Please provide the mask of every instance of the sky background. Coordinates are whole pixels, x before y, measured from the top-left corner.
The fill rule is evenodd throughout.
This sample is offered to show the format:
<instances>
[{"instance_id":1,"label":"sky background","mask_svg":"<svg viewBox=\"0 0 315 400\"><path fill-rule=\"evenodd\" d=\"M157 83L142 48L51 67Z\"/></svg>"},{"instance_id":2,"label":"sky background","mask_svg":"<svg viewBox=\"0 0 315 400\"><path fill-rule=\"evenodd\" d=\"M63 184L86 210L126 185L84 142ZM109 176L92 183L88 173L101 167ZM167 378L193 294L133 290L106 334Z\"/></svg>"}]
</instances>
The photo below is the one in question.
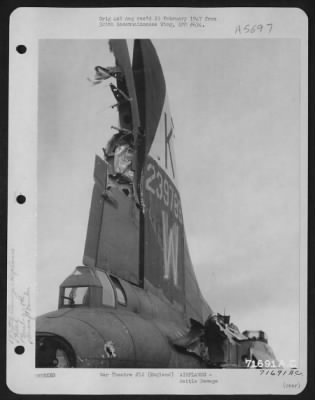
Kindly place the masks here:
<instances>
[{"instance_id":1,"label":"sky background","mask_svg":"<svg viewBox=\"0 0 315 400\"><path fill-rule=\"evenodd\" d=\"M214 311L230 314L232 320L241 329L261 329L267 332L269 341L279 360L299 360L299 227L300 65L298 40L278 39L240 40L226 39L204 40L154 40L155 45L164 71L175 128L175 149L185 226L190 252L202 293ZM37 315L57 309L59 285L82 261L93 182L94 155L100 154L114 131L109 128L117 124L118 112L109 107L115 103L107 82L93 87L86 77L93 77L95 65L115 65L106 40L41 40L39 50L38 179L38 228Z\"/></svg>"}]
</instances>

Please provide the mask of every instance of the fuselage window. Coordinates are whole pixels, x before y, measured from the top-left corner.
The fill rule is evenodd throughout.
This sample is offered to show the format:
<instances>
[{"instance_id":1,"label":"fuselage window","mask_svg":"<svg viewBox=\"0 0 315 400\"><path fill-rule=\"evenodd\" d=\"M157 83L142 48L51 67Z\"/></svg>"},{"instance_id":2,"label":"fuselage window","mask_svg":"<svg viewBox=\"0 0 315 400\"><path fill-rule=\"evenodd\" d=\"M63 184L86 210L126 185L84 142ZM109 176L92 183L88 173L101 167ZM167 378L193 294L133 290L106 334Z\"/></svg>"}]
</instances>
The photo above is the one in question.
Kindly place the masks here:
<instances>
[{"instance_id":1,"label":"fuselage window","mask_svg":"<svg viewBox=\"0 0 315 400\"><path fill-rule=\"evenodd\" d=\"M118 303L122 305L126 305L127 303L126 296L123 288L121 284L118 279L112 276L111 275L111 279L114 285L116 292L117 299Z\"/></svg>"},{"instance_id":2,"label":"fuselage window","mask_svg":"<svg viewBox=\"0 0 315 400\"><path fill-rule=\"evenodd\" d=\"M63 297L64 301L64 305L72 305L70 306L79 305L87 305L88 303L88 298L89 288L87 287L66 287L64 291L64 295Z\"/></svg>"},{"instance_id":3,"label":"fuselage window","mask_svg":"<svg viewBox=\"0 0 315 400\"><path fill-rule=\"evenodd\" d=\"M111 306L114 307L115 305L115 296L114 291L109 279L106 274L102 271L97 269L96 273L102 285L102 304L107 306Z\"/></svg>"}]
</instances>

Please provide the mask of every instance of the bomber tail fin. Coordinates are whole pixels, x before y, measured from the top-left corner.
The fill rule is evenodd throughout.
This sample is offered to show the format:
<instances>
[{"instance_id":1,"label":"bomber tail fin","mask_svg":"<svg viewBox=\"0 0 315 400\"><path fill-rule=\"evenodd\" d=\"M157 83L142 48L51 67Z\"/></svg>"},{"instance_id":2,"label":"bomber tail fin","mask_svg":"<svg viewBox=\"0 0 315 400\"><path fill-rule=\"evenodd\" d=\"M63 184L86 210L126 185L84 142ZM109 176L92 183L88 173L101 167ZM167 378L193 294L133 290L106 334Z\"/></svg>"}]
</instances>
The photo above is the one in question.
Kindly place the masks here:
<instances>
[{"instance_id":1,"label":"bomber tail fin","mask_svg":"<svg viewBox=\"0 0 315 400\"><path fill-rule=\"evenodd\" d=\"M174 125L169 106L165 80L161 65L152 41L143 39L134 41L133 61L131 66L126 42L122 40L111 40L110 45L116 59L116 67L122 72L116 78L116 85L112 85L112 89L118 103L119 123L118 131L109 143L105 152L105 161L96 158L94 177L95 181L84 256L84 262L109 270L119 276L156 293L189 318L203 323L212 311L202 297L191 262L185 233L180 196L177 185L177 174L174 147Z\"/></svg>"}]
</instances>

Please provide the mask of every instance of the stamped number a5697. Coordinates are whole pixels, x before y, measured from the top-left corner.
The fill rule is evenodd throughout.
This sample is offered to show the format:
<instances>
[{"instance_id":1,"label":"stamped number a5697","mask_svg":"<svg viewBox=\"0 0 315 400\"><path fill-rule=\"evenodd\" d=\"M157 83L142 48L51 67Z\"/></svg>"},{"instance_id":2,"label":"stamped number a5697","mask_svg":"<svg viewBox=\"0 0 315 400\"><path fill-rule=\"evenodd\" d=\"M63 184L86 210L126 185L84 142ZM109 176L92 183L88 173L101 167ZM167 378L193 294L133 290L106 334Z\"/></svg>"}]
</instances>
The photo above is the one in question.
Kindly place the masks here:
<instances>
[{"instance_id":1,"label":"stamped number a5697","mask_svg":"<svg viewBox=\"0 0 315 400\"><path fill-rule=\"evenodd\" d=\"M235 28L235 32L236 36L238 33L239 35L244 34L266 33L271 33L273 27L271 22L267 24L253 24L237 25Z\"/></svg>"}]
</instances>

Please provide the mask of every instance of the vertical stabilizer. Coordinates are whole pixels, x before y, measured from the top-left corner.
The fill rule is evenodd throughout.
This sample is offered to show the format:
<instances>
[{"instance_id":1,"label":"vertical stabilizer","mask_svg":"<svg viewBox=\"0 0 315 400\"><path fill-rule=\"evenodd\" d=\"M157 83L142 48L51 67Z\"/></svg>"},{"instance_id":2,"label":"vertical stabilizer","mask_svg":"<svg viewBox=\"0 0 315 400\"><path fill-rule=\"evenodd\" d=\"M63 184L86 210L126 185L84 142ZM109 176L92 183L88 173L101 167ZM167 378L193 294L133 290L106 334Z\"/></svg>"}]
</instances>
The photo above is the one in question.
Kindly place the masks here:
<instances>
[{"instance_id":1,"label":"vertical stabilizer","mask_svg":"<svg viewBox=\"0 0 315 400\"><path fill-rule=\"evenodd\" d=\"M109 84L118 103L117 103L120 125L107 146L104 160L96 157L94 177L95 181L92 199L84 257L84 264L101 267L160 296L182 314L203 323L211 311L201 294L191 263L185 234L180 195L177 185L177 173L174 146L174 125L170 110L165 80L160 62L151 40L135 40L132 67L130 62L126 41L120 40L111 40L110 45L116 60L116 84ZM128 163L127 156L132 158L127 172L123 169Z\"/></svg>"},{"instance_id":2,"label":"vertical stabilizer","mask_svg":"<svg viewBox=\"0 0 315 400\"><path fill-rule=\"evenodd\" d=\"M134 45L133 66L139 109L140 123L144 133L143 158L138 162L142 162L140 179L141 195L143 206L143 227L141 232L140 241L143 245L143 270L145 281L148 285L160 290L167 299L188 316L200 321L204 321L211 311L202 298L189 256L185 235L180 195L177 186L177 174L174 147L174 125L170 110L165 80L161 65L155 49L150 40L136 40Z\"/></svg>"}]
</instances>

